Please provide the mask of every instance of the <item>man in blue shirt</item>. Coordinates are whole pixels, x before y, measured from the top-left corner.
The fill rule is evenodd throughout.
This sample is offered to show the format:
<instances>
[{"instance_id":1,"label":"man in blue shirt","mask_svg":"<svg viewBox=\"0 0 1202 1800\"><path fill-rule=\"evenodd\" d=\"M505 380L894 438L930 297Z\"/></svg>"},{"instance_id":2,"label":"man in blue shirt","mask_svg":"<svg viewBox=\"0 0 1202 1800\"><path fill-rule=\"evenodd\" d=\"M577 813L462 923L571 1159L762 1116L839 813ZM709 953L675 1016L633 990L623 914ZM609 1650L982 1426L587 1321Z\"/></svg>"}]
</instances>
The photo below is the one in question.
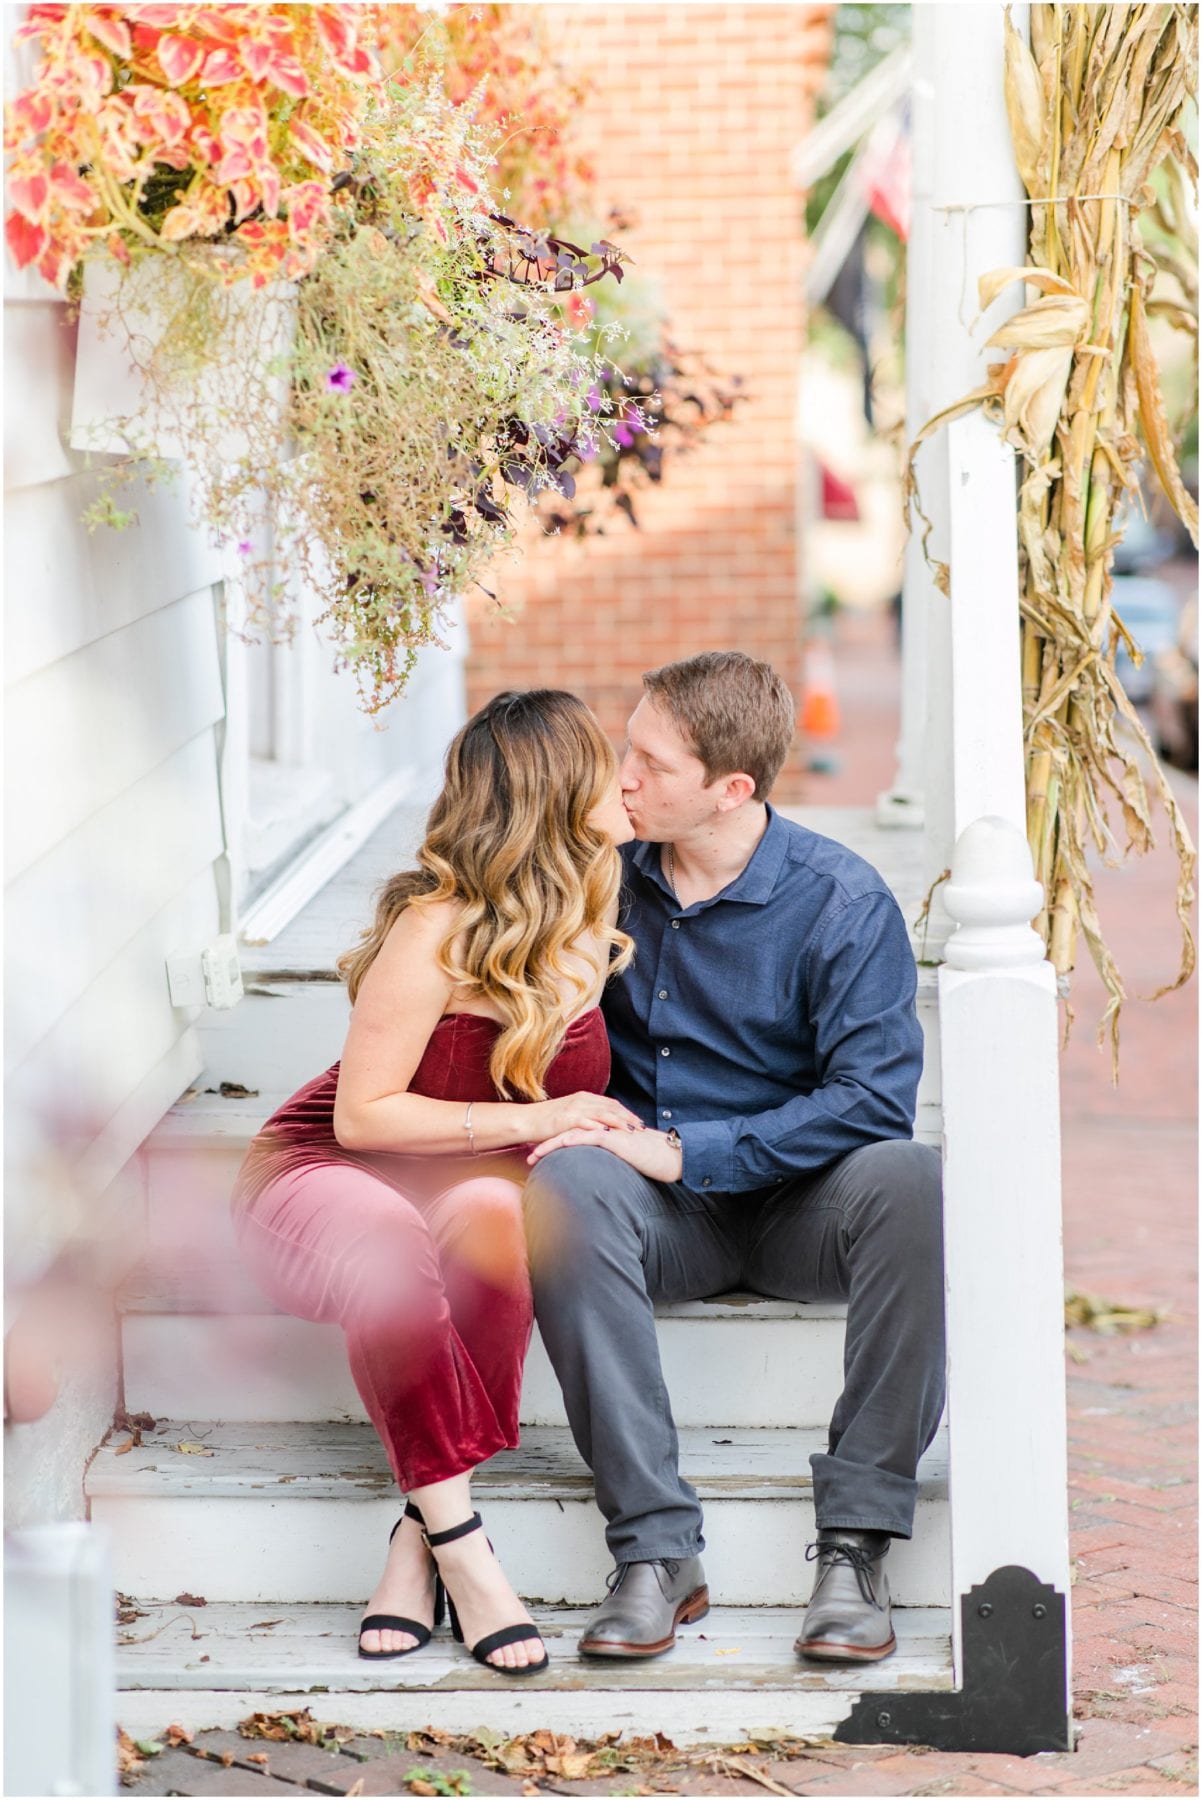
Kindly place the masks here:
<instances>
[{"instance_id":1,"label":"man in blue shirt","mask_svg":"<svg viewBox=\"0 0 1202 1800\"><path fill-rule=\"evenodd\" d=\"M634 963L608 987L604 1005L613 1053L612 1093L644 1121L641 1132L568 1132L536 1146L525 1198L537 1316L579 1450L591 1468L617 1571L579 1642L582 1655L644 1658L671 1648L677 1626L706 1612L701 1506L679 1472L676 1434L660 1366L653 1305L699 1298L739 1286L783 1299L848 1301L843 1391L831 1419L828 1450L811 1458L818 1529L816 1582L796 1650L824 1661L876 1660L895 1649L884 1561L891 1538L912 1535L918 1460L936 1432L944 1397L940 1159L911 1138L924 1043L915 1012L916 971L905 922L880 874L847 848L784 819L766 801L794 733L790 690L768 665L731 651L701 655L650 673L630 723L621 784L637 840L626 847L622 925L637 941Z\"/></svg>"}]
</instances>

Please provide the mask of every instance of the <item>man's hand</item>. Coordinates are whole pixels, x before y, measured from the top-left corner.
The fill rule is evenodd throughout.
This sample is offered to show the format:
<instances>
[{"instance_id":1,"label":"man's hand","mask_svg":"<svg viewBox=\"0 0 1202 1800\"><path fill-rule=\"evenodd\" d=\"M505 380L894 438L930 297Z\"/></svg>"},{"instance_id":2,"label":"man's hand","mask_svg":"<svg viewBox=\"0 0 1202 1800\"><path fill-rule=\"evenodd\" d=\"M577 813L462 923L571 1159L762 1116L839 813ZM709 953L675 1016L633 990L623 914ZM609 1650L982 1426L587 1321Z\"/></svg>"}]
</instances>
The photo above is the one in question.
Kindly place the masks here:
<instances>
[{"instance_id":1,"label":"man's hand","mask_svg":"<svg viewBox=\"0 0 1202 1800\"><path fill-rule=\"evenodd\" d=\"M526 1161L533 1167L545 1155L559 1148L592 1145L610 1150L649 1179L671 1183L681 1180L683 1169L683 1156L681 1148L670 1143L666 1133L645 1129L635 1130L571 1129L537 1144Z\"/></svg>"}]
</instances>

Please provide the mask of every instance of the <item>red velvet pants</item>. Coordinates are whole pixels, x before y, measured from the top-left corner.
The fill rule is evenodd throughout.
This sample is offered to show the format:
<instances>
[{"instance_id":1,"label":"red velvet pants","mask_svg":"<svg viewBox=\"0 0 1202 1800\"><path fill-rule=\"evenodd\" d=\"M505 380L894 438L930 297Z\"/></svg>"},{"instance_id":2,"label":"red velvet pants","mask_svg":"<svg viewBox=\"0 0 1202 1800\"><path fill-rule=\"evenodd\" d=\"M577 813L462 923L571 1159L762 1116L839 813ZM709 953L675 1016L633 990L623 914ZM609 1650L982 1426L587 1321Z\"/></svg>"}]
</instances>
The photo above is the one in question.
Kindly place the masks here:
<instances>
[{"instance_id":1,"label":"red velvet pants","mask_svg":"<svg viewBox=\"0 0 1202 1800\"><path fill-rule=\"evenodd\" d=\"M338 1323L344 1330L353 1378L404 1493L467 1472L502 1448L517 1446L521 1375L533 1325L518 1183L495 1174L462 1180L429 1198L413 1197L353 1161L330 1158L297 1163L290 1159L232 1214L240 1249L260 1287L283 1311L315 1321Z\"/></svg>"}]
</instances>

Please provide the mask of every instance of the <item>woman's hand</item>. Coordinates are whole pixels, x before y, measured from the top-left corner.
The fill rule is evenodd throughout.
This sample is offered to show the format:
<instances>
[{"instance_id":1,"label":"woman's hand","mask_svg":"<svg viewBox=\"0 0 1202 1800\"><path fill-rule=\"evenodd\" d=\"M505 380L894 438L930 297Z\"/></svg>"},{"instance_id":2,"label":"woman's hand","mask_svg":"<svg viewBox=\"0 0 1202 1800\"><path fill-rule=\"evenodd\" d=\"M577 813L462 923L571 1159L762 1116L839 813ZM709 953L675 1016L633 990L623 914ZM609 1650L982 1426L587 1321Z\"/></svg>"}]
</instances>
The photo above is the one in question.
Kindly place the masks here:
<instances>
[{"instance_id":1,"label":"woman's hand","mask_svg":"<svg viewBox=\"0 0 1202 1800\"><path fill-rule=\"evenodd\" d=\"M573 1094L535 1103L521 1110L529 1115L531 1123L527 1141L537 1138L550 1140L572 1130L641 1132L645 1129L638 1116L609 1097L588 1092L578 1092Z\"/></svg>"},{"instance_id":2,"label":"woman's hand","mask_svg":"<svg viewBox=\"0 0 1202 1800\"><path fill-rule=\"evenodd\" d=\"M533 1167L544 1156L559 1148L593 1145L609 1150L650 1179L666 1182L679 1182L683 1172L683 1154L680 1147L669 1142L668 1134L648 1129L633 1131L623 1130L569 1129L536 1145L526 1161Z\"/></svg>"}]
</instances>

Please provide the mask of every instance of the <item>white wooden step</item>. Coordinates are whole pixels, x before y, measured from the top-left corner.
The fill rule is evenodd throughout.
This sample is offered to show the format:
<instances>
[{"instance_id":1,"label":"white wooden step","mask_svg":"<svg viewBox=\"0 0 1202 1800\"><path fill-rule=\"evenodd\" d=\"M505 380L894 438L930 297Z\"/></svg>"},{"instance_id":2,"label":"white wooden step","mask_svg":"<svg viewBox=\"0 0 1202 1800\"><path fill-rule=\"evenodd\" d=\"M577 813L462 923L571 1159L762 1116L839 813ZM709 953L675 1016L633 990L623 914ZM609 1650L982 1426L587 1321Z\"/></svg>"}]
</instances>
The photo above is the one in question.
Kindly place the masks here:
<instances>
[{"instance_id":1,"label":"white wooden step","mask_svg":"<svg viewBox=\"0 0 1202 1800\"><path fill-rule=\"evenodd\" d=\"M122 1319L124 1402L128 1410L175 1418L199 1415L227 1420L366 1420L367 1413L351 1378L342 1329L276 1313L252 1313L228 1318L212 1314L157 1314L129 1311ZM730 1420L746 1426L826 1425L841 1387L845 1308L730 1296L718 1300L662 1308L659 1320L660 1354L678 1425L701 1425ZM526 1425L566 1424L559 1387L536 1328L526 1366L521 1417Z\"/></svg>"},{"instance_id":2,"label":"white wooden step","mask_svg":"<svg viewBox=\"0 0 1202 1800\"><path fill-rule=\"evenodd\" d=\"M148 1174L147 1248L152 1264L177 1264L198 1256L206 1263L237 1260L238 1253L229 1216L229 1204L236 1177L250 1139L288 1094L267 1091L249 1098L227 1099L193 1088L180 1100L147 1140ZM942 1142L942 1115L938 1103L926 1102L919 1105L915 1137L939 1149Z\"/></svg>"},{"instance_id":3,"label":"white wooden step","mask_svg":"<svg viewBox=\"0 0 1202 1800\"><path fill-rule=\"evenodd\" d=\"M372 1591L398 1505L396 1487L374 1429L360 1424L213 1423L163 1420L142 1446L119 1455L117 1444L100 1448L84 1482L92 1517L111 1537L117 1588L164 1598L183 1591L222 1601L357 1601ZM823 1431L683 1428L680 1432L681 1470L697 1490L706 1511L706 1568L715 1598L732 1605L800 1604L808 1594L812 1576L803 1548L815 1534L809 1454L826 1446ZM521 1449L501 1453L477 1471L472 1488L509 1575L526 1598L554 1604L595 1605L610 1565L589 1473L563 1428L537 1427L524 1431ZM923 1460L914 1539L893 1544L889 1563L894 1594L901 1605L949 1605L946 1446L941 1435ZM179 1442L202 1443L212 1456L180 1452Z\"/></svg>"},{"instance_id":4,"label":"white wooden step","mask_svg":"<svg viewBox=\"0 0 1202 1800\"><path fill-rule=\"evenodd\" d=\"M120 1723L135 1737L151 1736L182 1714L191 1729L233 1725L250 1711L308 1704L317 1715L362 1728L417 1729L435 1720L442 1729L469 1731L485 1721L509 1734L541 1727L586 1738L616 1729L642 1734L662 1730L677 1743L737 1741L756 1730L827 1735L848 1712L858 1692L951 1688L950 1613L940 1608L896 1609L897 1652L866 1672L863 1667L803 1663L791 1649L804 1616L800 1609L715 1607L697 1626L682 1628L672 1653L637 1665L580 1660L574 1647L587 1610L535 1608L551 1661L548 1672L514 1684L492 1675L442 1632L421 1653L389 1663L366 1663L355 1654L359 1606L214 1603L188 1612L173 1603L139 1602L147 1616L118 1629L117 1662Z\"/></svg>"}]
</instances>

